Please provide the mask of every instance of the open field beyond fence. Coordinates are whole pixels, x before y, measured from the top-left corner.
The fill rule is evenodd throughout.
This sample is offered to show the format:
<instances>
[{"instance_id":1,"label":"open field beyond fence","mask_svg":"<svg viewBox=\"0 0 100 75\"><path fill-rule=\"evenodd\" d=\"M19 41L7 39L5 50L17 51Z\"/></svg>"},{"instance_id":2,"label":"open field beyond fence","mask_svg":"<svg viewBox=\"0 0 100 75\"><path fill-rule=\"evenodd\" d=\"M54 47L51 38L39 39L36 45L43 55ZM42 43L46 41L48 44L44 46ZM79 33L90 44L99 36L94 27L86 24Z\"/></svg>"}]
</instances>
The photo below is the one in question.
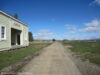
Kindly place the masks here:
<instances>
[{"instance_id":1,"label":"open field beyond fence","mask_svg":"<svg viewBox=\"0 0 100 75\"><path fill-rule=\"evenodd\" d=\"M70 41L66 42L63 42L64 45L71 45L72 47L70 49L77 54L80 55L81 59L84 60L88 59L90 62L100 65L100 41L94 42L96 41Z\"/></svg>"}]
</instances>

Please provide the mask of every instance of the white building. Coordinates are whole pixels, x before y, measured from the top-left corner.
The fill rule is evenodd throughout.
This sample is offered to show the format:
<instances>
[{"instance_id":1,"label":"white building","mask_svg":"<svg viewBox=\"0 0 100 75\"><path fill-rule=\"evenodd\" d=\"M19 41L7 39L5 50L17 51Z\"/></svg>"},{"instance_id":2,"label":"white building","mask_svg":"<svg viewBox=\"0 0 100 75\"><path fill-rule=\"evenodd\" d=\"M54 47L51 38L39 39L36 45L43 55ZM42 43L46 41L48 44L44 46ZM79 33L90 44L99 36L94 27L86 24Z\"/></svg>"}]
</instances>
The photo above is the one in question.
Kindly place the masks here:
<instances>
[{"instance_id":1,"label":"white building","mask_svg":"<svg viewBox=\"0 0 100 75\"><path fill-rule=\"evenodd\" d=\"M5 50L16 48L20 47L24 47L29 45L28 36L28 25L22 22L17 19L15 19L15 18L0 10L0 51Z\"/></svg>"}]
</instances>

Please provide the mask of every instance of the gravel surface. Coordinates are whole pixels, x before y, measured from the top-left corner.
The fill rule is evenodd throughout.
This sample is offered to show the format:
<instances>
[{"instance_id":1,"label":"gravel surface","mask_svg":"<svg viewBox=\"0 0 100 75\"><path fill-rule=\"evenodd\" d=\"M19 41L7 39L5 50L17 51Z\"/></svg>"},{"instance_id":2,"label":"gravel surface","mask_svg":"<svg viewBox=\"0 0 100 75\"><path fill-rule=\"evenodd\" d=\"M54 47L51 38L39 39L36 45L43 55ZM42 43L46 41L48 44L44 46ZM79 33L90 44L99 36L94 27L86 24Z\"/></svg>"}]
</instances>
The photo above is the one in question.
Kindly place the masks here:
<instances>
[{"instance_id":1,"label":"gravel surface","mask_svg":"<svg viewBox=\"0 0 100 75\"><path fill-rule=\"evenodd\" d=\"M61 43L57 42L54 43L48 47L44 48L43 52L38 56L32 59L27 65L22 68L20 72L19 71L17 75L82 75L76 65L73 61L71 56L69 52L67 52L67 51Z\"/></svg>"}]
</instances>

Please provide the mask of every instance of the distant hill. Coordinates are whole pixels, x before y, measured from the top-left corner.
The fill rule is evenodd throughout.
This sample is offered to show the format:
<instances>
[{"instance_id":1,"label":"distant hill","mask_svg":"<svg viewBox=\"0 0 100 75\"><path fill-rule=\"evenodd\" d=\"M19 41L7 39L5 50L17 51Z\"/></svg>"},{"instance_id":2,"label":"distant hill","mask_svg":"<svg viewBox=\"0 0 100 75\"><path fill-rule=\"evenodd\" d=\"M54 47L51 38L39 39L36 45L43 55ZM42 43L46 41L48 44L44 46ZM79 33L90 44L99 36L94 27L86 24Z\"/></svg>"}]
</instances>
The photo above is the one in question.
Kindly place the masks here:
<instances>
[{"instance_id":1,"label":"distant hill","mask_svg":"<svg viewBox=\"0 0 100 75\"><path fill-rule=\"evenodd\" d=\"M100 38L95 38L97 39L89 39L92 40L100 41Z\"/></svg>"}]
</instances>

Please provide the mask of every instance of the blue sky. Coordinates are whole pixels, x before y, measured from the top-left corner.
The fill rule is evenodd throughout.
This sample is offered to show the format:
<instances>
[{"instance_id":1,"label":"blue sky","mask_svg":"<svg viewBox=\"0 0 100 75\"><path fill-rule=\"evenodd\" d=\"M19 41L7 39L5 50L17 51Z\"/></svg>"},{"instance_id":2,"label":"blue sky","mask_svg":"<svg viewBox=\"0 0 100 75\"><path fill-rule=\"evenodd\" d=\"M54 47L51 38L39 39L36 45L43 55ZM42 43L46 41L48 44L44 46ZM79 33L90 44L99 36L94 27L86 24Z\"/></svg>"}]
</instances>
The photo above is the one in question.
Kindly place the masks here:
<instances>
[{"instance_id":1,"label":"blue sky","mask_svg":"<svg viewBox=\"0 0 100 75\"><path fill-rule=\"evenodd\" d=\"M29 31L31 31L32 32L35 39L38 39L36 38L41 37L45 39L53 39L51 38L60 39L85 39L100 38L100 0L0 0L0 9L10 14L11 15L15 14L13 13L18 13L19 15L19 19L24 22L28 24L29 26Z\"/></svg>"}]
</instances>

